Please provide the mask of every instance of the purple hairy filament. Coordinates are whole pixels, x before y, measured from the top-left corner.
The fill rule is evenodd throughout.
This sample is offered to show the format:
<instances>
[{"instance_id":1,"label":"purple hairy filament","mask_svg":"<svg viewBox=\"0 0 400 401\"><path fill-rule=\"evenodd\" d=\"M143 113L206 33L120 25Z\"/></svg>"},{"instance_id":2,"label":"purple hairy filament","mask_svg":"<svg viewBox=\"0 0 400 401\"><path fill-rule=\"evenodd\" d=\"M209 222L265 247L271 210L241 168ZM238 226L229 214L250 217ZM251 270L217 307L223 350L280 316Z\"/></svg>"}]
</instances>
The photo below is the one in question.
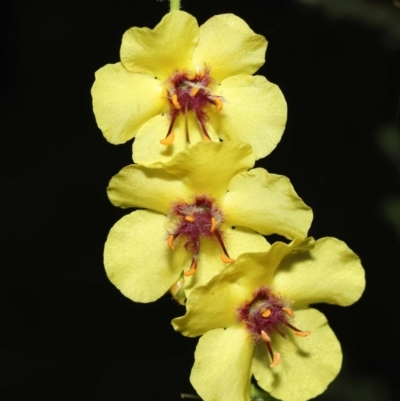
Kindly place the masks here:
<instances>
[{"instance_id":1,"label":"purple hairy filament","mask_svg":"<svg viewBox=\"0 0 400 401\"><path fill-rule=\"evenodd\" d=\"M204 238L217 240L222 250L221 258L224 263L231 263L235 261L229 255L223 241L223 233L220 228L224 218L222 211L216 206L216 202L212 199L205 195L194 197L194 203L176 202L173 206L170 215L170 217L175 219L177 223L173 231L169 233L168 242L169 247L173 250L175 247L174 242L178 237L184 239L184 248L192 254L192 259L190 269L183 274L186 276L190 276L194 274L197 268L197 260L199 256L201 239Z\"/></svg>"},{"instance_id":2,"label":"purple hairy filament","mask_svg":"<svg viewBox=\"0 0 400 401\"><path fill-rule=\"evenodd\" d=\"M279 353L274 353L272 346L272 334L276 333L286 339L288 336L284 333L288 329L292 330L294 334L300 337L306 337L312 332L308 331L302 331L298 329L289 322L293 319L295 315L291 308L289 303L281 298L273 294L271 288L266 286L261 286L253 295L253 299L237 309L237 315L239 320L244 322L247 330L253 337L255 342L261 342L265 343L271 358L271 362L270 367L275 367L280 363L281 357Z\"/></svg>"},{"instance_id":3,"label":"purple hairy filament","mask_svg":"<svg viewBox=\"0 0 400 401\"><path fill-rule=\"evenodd\" d=\"M167 97L170 108L169 116L171 121L166 137L159 142L164 145L171 145L175 137L173 131L174 124L178 116L182 113L185 119L186 142L190 142L188 127L188 113L193 111L203 136L203 140L211 140L205 125L208 118L206 107L210 104L214 106L217 113L222 109L222 101L220 96L213 95L210 87L215 84L210 75L210 71L206 68L204 72L196 74L192 77L190 73L186 71L175 71L168 81L169 85L167 92Z\"/></svg>"}]
</instances>

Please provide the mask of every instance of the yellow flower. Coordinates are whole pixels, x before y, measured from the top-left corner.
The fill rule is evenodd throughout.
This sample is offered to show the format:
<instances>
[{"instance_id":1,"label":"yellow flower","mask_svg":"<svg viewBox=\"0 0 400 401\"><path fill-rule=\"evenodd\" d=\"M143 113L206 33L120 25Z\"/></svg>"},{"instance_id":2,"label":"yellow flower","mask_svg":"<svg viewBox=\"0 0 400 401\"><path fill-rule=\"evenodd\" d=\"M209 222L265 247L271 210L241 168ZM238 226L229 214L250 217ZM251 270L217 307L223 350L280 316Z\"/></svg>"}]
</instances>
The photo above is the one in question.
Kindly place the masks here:
<instances>
[{"instance_id":1,"label":"yellow flower","mask_svg":"<svg viewBox=\"0 0 400 401\"><path fill-rule=\"evenodd\" d=\"M195 362L191 375L191 382L204 401L248 401L251 375L255 377L259 385L273 396L284 401L301 401L313 398L324 391L340 370L342 358L340 345L322 313L309 307L310 304L323 302L347 306L358 300L365 287L364 271L357 256L342 242L334 238L324 238L315 242L311 237L304 242L297 240L288 245L280 242L274 243L267 252L242 254L239 258L205 286L198 287L192 291L186 304L187 310L186 316L172 320L174 328L188 336L204 335L200 338L195 355Z\"/></svg>"},{"instance_id":2,"label":"yellow flower","mask_svg":"<svg viewBox=\"0 0 400 401\"><path fill-rule=\"evenodd\" d=\"M265 156L273 150L281 138L286 121L287 110L284 98L279 88L261 76L251 76L264 64L267 42L263 36L255 34L243 20L232 14L214 16L199 28L195 17L182 11L172 11L166 15L154 29L133 27L124 34L121 47L121 63L108 64L96 72L96 79L92 89L94 111L98 125L109 142L119 145L136 136L133 148L133 157L136 163L146 165L159 161L166 161L187 147L187 139L193 144L203 139L216 141L220 138L245 142L251 144L257 159Z\"/></svg>"},{"instance_id":3,"label":"yellow flower","mask_svg":"<svg viewBox=\"0 0 400 401\"><path fill-rule=\"evenodd\" d=\"M259 168L247 171L255 162L250 145L233 141L221 142L199 142L160 166L149 168L138 165L127 166L113 177L108 188L108 196L113 204L125 208L129 207L148 208L144 210L135 211L119 220L110 231L105 247L104 261L107 274L112 283L126 296L137 302L151 302L162 296L178 279L182 271L185 271L185 290L188 294L193 287L207 282L243 252L256 252L269 249L265 238L255 232L267 235L277 233L288 238L306 237L312 218L312 212L297 195L286 177L270 174L266 170Z\"/></svg>"}]
</instances>

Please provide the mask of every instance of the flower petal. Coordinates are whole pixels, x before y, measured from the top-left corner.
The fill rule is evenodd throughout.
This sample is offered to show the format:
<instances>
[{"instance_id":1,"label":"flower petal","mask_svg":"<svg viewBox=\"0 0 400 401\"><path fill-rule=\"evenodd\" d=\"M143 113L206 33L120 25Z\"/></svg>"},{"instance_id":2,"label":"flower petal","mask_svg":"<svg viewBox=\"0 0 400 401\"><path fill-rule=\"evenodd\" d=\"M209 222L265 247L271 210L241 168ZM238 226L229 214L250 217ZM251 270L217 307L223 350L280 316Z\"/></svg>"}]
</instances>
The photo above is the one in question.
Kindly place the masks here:
<instances>
[{"instance_id":1,"label":"flower petal","mask_svg":"<svg viewBox=\"0 0 400 401\"><path fill-rule=\"evenodd\" d=\"M146 73L156 77L162 80L166 80L172 73L175 69L193 69L193 64L191 60L193 51L199 40L199 28L196 19L188 13L181 11L172 11L164 16L160 22L154 29L134 27L125 32L122 39L122 43L120 53L122 63L126 69L132 72Z\"/></svg>"},{"instance_id":2,"label":"flower petal","mask_svg":"<svg viewBox=\"0 0 400 401\"><path fill-rule=\"evenodd\" d=\"M288 178L278 175L270 174L265 170L261 168L257 168L247 172L240 174L233 178L230 184L222 206L227 218L226 223L235 226L242 226L251 228L262 234L267 235L275 233L282 235L288 238L305 237L310 226L312 218L312 211L298 196L294 190Z\"/></svg>"},{"instance_id":3,"label":"flower petal","mask_svg":"<svg viewBox=\"0 0 400 401\"><path fill-rule=\"evenodd\" d=\"M146 122L138 133L133 144L133 158L135 162L150 167L151 164L160 165L159 163L166 163L180 152L186 150L192 145L203 140L203 136L197 122L192 113L188 113L188 129L190 144L187 143L185 129L185 121L183 116L178 117L174 125L173 132L175 136L173 144L166 146L161 144L159 141L165 138L169 128L170 123L170 119L167 114L159 115ZM218 137L211 127L207 127L208 133L213 141L219 142Z\"/></svg>"},{"instance_id":4,"label":"flower petal","mask_svg":"<svg viewBox=\"0 0 400 401\"><path fill-rule=\"evenodd\" d=\"M253 360L252 371L259 385L273 396L284 401L304 401L315 397L325 391L327 387L340 371L342 360L342 354L340 345L335 335L329 326L325 316L314 308L296 311L295 326L304 330L310 330L311 334L307 337L298 337L290 332L288 341L277 335L273 335L271 345L274 351L280 353L281 361L279 365L273 368L268 367L271 362L266 346L261 343L256 346Z\"/></svg>"},{"instance_id":5,"label":"flower petal","mask_svg":"<svg viewBox=\"0 0 400 401\"><path fill-rule=\"evenodd\" d=\"M186 186L192 190L194 194L207 194L220 200L226 193L229 183L235 175L248 169L254 165L254 157L250 145L238 142L227 141L222 143L210 142L200 142L194 145L187 150L180 153L163 166L168 172L177 176L183 181Z\"/></svg>"},{"instance_id":6,"label":"flower petal","mask_svg":"<svg viewBox=\"0 0 400 401\"><path fill-rule=\"evenodd\" d=\"M166 231L164 227L166 220L165 216L153 212L140 210L125 216L116 223L111 229L106 242L104 252L104 264L108 278L125 296L136 302L151 302L156 300L164 294L178 278L183 268L189 264L188 254L182 248L171 251L168 247L166 239Z\"/></svg>"},{"instance_id":7,"label":"flower petal","mask_svg":"<svg viewBox=\"0 0 400 401\"><path fill-rule=\"evenodd\" d=\"M184 198L189 196L185 185L174 176L166 172L162 169L151 169L137 165L128 165L112 178L107 189L108 196L111 202L116 206L124 208L135 207L152 209L163 213L168 214L174 200Z\"/></svg>"},{"instance_id":8,"label":"flower petal","mask_svg":"<svg viewBox=\"0 0 400 401\"><path fill-rule=\"evenodd\" d=\"M213 78L220 82L227 77L240 74L252 74L256 71L264 64L267 41L263 36L254 33L246 23L240 18L232 14L215 15L200 26L200 39L196 48L193 54L193 60L198 70L204 68L205 64L210 67Z\"/></svg>"},{"instance_id":9,"label":"flower petal","mask_svg":"<svg viewBox=\"0 0 400 401\"><path fill-rule=\"evenodd\" d=\"M253 343L247 332L239 324L225 329L219 329L211 331L201 337L197 346L195 354L195 362L191 372L190 380L195 389L204 401L238 401L249 400L250 388L250 373L251 361L253 353Z\"/></svg>"},{"instance_id":10,"label":"flower petal","mask_svg":"<svg viewBox=\"0 0 400 401\"><path fill-rule=\"evenodd\" d=\"M197 287L191 292L186 304L187 311L185 316L174 319L172 322L174 329L189 337L195 337L213 329L230 326L237 321L236 310L245 302L251 300L253 292L261 286L272 284L274 270L272 265L275 258L278 262L281 258L279 247L273 245L269 252L249 253L240 255L236 261L228 266L221 273L210 280L207 285ZM265 265L264 261L270 252L271 265Z\"/></svg>"},{"instance_id":11,"label":"flower petal","mask_svg":"<svg viewBox=\"0 0 400 401\"><path fill-rule=\"evenodd\" d=\"M120 63L115 64L109 64L98 70L95 74L96 78L91 91L93 99L93 108L98 126L102 130L103 134L108 141L114 144L120 144L125 142L134 137L142 124L168 107L168 103L162 97L162 88L160 81L149 75L145 74L136 74L128 72Z\"/></svg>"},{"instance_id":12,"label":"flower petal","mask_svg":"<svg viewBox=\"0 0 400 401\"><path fill-rule=\"evenodd\" d=\"M242 141L250 144L257 159L267 156L276 146L280 140L286 125L287 115L287 106L283 95L278 86L271 83L261 76L238 75L224 80L218 88L218 93L224 100L223 107L219 114L210 113L210 123L221 139L226 140Z\"/></svg>"},{"instance_id":13,"label":"flower petal","mask_svg":"<svg viewBox=\"0 0 400 401\"><path fill-rule=\"evenodd\" d=\"M198 260L198 267L195 274L189 277L185 278L185 293L188 298L193 290L193 289L206 284L215 276L227 268L227 264L220 259L220 256L223 252L219 244L216 240L202 240L200 248L200 254ZM271 246L264 237L254 231L243 228L237 228L235 229L227 228L223 230L223 240L230 257L234 259L238 258L240 254L247 252L267 252Z\"/></svg>"},{"instance_id":14,"label":"flower petal","mask_svg":"<svg viewBox=\"0 0 400 401\"><path fill-rule=\"evenodd\" d=\"M358 256L349 249L345 243L335 238L326 237L316 241L314 247L306 252L294 253L285 258L276 273L274 284L279 291L294 302L294 308L304 308L310 304L322 302L347 306L357 301L361 296L365 287L365 274Z\"/></svg>"}]
</instances>

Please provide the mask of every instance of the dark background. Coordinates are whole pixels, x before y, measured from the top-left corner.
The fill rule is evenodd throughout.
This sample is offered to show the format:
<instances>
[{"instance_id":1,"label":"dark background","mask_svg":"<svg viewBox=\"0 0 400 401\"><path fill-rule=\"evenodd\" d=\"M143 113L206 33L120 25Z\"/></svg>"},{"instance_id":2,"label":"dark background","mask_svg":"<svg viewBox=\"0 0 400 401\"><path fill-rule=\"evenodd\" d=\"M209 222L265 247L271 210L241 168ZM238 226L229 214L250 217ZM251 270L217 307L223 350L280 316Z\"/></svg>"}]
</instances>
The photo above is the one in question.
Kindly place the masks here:
<instances>
[{"instance_id":1,"label":"dark background","mask_svg":"<svg viewBox=\"0 0 400 401\"><path fill-rule=\"evenodd\" d=\"M74 0L10 1L2 14L1 91L1 251L2 259L0 289L0 399L6 401L36 398L43 400L178 400L181 392L195 394L188 381L196 340L185 338L172 330L169 321L184 311L167 296L151 305L136 304L124 298L106 279L102 262L103 246L110 228L125 212L110 205L104 191L112 175L131 162L131 145L108 145L97 126L92 112L90 91L96 69L119 60L119 47L123 32L132 26L155 26L168 9L168 4L149 0ZM310 234L316 237L333 236L344 240L361 258L367 274L367 289L361 301L348 308L322 306L342 344L345 359L342 373L320 400L382 401L399 399L396 383L400 369L398 311L399 233L395 230L400 221L396 200L400 195L400 127L400 9L391 1L334 1L289 0L205 1L183 0L183 9L196 16L200 24L215 14L233 12L246 20L253 30L269 39L266 64L259 73L280 86L289 104L288 125L279 147L260 164L272 172L289 176L299 195L313 208L315 216Z\"/></svg>"}]
</instances>

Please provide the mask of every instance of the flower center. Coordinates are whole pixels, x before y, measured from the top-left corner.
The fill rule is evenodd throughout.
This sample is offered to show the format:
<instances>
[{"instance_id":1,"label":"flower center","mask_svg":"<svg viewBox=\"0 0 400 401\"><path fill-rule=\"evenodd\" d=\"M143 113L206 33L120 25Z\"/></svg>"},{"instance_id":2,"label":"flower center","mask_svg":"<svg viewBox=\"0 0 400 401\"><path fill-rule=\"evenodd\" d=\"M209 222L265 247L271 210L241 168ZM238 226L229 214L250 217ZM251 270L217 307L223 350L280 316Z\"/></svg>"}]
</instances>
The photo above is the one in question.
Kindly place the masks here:
<instances>
[{"instance_id":1,"label":"flower center","mask_svg":"<svg viewBox=\"0 0 400 401\"><path fill-rule=\"evenodd\" d=\"M173 143L174 139L173 127L177 117L182 113L185 119L185 130L187 142L190 142L188 128L188 112L194 112L198 123L203 135L203 140L211 140L204 123L208 118L205 108L210 104L214 105L217 113L222 109L222 101L220 96L216 96L212 94L210 87L214 82L210 75L210 71L206 68L204 72L192 75L185 71L175 71L169 80L169 85L167 91L167 97L170 107L170 116L171 122L165 139L159 141L164 145L169 145Z\"/></svg>"},{"instance_id":2,"label":"flower center","mask_svg":"<svg viewBox=\"0 0 400 401\"><path fill-rule=\"evenodd\" d=\"M226 263L231 263L235 261L229 255L223 241L223 234L220 227L224 220L223 212L217 206L214 200L205 195L194 197L194 203L178 202L173 205L170 216L175 222L175 228L169 234L167 242L171 250L175 249L174 242L179 236L185 239L184 248L188 251L192 253L192 260L190 268L184 275L189 276L194 274L197 268L197 261L200 250L200 242L201 238L207 238L211 239L216 238L222 249L221 260Z\"/></svg>"},{"instance_id":3,"label":"flower center","mask_svg":"<svg viewBox=\"0 0 400 401\"><path fill-rule=\"evenodd\" d=\"M256 291L253 295L253 300L246 303L237 309L237 315L239 319L245 323L247 329L253 337L256 342L263 341L266 345L272 361L269 367L274 367L278 365L281 358L279 353L273 353L271 335L275 332L287 340L288 336L284 333L287 328L292 330L295 335L302 337L308 336L312 332L308 331L302 331L293 326L290 322L295 316L288 302L273 294L271 288L263 286Z\"/></svg>"}]
</instances>

